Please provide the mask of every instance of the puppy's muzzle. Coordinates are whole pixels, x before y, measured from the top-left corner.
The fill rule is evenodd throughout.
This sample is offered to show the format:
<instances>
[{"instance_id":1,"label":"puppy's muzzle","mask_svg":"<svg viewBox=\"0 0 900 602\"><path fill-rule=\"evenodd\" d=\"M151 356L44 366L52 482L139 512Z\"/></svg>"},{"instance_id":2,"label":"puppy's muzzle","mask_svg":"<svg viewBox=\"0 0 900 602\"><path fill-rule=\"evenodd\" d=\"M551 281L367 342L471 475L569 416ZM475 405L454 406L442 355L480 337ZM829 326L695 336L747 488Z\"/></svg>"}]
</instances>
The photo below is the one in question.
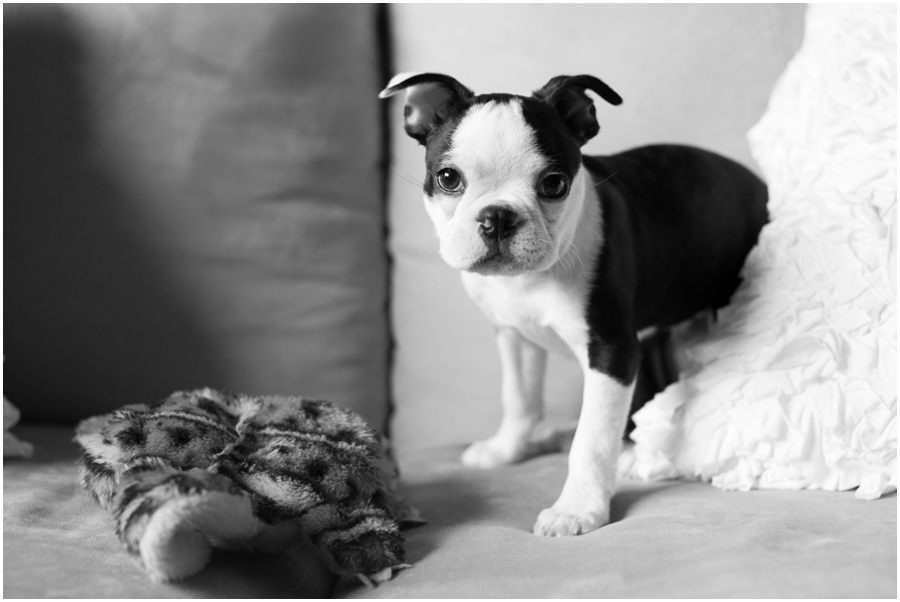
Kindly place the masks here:
<instances>
[{"instance_id":1,"label":"puppy's muzzle","mask_svg":"<svg viewBox=\"0 0 900 602\"><path fill-rule=\"evenodd\" d=\"M514 235L523 219L518 213L507 207L496 205L491 205L484 208L477 214L476 219L479 233L489 248L496 248L500 242Z\"/></svg>"}]
</instances>

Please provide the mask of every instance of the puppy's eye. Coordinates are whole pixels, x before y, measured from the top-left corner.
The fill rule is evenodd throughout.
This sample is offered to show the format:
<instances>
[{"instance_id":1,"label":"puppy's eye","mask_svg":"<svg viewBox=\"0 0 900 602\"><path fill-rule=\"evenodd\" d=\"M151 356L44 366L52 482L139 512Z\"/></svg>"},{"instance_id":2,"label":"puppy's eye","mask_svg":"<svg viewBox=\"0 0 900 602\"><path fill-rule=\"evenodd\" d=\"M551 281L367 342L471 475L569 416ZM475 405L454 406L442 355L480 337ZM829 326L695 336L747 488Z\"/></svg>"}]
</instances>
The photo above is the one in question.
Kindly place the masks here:
<instances>
[{"instance_id":1,"label":"puppy's eye","mask_svg":"<svg viewBox=\"0 0 900 602\"><path fill-rule=\"evenodd\" d=\"M546 176L539 184L539 193L543 196L550 199L557 199L563 197L568 191L568 182L564 176L560 174L553 173Z\"/></svg>"},{"instance_id":2,"label":"puppy's eye","mask_svg":"<svg viewBox=\"0 0 900 602\"><path fill-rule=\"evenodd\" d=\"M444 191L448 193L457 193L462 191L463 187L462 178L458 172L450 168L446 168L439 171L436 176L436 180L439 187Z\"/></svg>"}]
</instances>

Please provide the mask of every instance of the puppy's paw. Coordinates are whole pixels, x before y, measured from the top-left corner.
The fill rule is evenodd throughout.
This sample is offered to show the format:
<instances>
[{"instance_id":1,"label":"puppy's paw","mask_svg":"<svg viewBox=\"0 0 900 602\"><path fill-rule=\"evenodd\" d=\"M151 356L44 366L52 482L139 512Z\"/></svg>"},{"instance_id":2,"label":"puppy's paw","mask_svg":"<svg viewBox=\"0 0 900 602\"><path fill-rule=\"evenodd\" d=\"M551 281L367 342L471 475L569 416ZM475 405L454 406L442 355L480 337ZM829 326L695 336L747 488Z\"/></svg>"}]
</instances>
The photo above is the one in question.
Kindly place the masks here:
<instances>
[{"instance_id":1,"label":"puppy's paw","mask_svg":"<svg viewBox=\"0 0 900 602\"><path fill-rule=\"evenodd\" d=\"M558 511L553 508L547 508L540 513L532 530L536 535L558 537L585 534L607 524L609 518L605 513L590 511L574 513L567 513Z\"/></svg>"},{"instance_id":2,"label":"puppy's paw","mask_svg":"<svg viewBox=\"0 0 900 602\"><path fill-rule=\"evenodd\" d=\"M466 467L486 469L516 463L540 455L560 451L566 436L566 432L558 430L544 424L538 424L524 435L510 436L506 434L497 434L488 439L471 444L462 455L461 460Z\"/></svg>"},{"instance_id":3,"label":"puppy's paw","mask_svg":"<svg viewBox=\"0 0 900 602\"><path fill-rule=\"evenodd\" d=\"M466 449L461 458L463 465L471 468L488 469L521 461L525 456L526 443L505 440L496 437L485 440L475 442Z\"/></svg>"}]
</instances>

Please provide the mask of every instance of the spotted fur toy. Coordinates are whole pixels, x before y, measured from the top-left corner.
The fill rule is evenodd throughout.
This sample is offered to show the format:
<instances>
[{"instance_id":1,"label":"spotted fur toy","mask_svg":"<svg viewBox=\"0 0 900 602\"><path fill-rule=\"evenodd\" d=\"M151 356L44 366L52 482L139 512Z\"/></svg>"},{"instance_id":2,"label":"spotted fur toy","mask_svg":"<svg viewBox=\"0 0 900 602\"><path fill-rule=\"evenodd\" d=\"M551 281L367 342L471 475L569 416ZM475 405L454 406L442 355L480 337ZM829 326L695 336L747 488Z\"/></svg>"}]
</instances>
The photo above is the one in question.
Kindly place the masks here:
<instances>
[{"instance_id":1,"label":"spotted fur toy","mask_svg":"<svg viewBox=\"0 0 900 602\"><path fill-rule=\"evenodd\" d=\"M129 552L139 557L153 579L160 581L180 579L200 571L209 559L212 547L278 552L306 538L320 549L331 569L343 577L358 578L368 585L390 579L394 571L407 567L399 524L420 522L416 512L392 491L396 475L384 442L358 415L327 402L293 397L261 397L204 390L175 393L155 406L133 405L81 422L75 438L84 450L80 463L80 482L100 506L114 516L117 534Z\"/></svg>"}]
</instances>

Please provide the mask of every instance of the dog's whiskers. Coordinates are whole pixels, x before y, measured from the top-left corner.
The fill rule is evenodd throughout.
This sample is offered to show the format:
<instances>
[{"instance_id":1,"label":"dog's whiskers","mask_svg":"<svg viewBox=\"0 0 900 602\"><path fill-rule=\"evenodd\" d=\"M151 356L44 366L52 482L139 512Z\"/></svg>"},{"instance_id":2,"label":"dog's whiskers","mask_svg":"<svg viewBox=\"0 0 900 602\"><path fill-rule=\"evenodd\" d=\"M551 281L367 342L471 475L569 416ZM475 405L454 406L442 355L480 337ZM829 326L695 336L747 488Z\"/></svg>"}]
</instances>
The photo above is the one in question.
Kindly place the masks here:
<instances>
[{"instance_id":1,"label":"dog's whiskers","mask_svg":"<svg viewBox=\"0 0 900 602\"><path fill-rule=\"evenodd\" d=\"M602 184L611 179L620 172L617 170L614 172L609 176L596 184L592 186L592 188L596 188L600 186Z\"/></svg>"},{"instance_id":2,"label":"dog's whiskers","mask_svg":"<svg viewBox=\"0 0 900 602\"><path fill-rule=\"evenodd\" d=\"M390 167L397 175L400 179L416 187L417 189L421 187L421 183L417 181L414 177L400 170L393 165L390 165Z\"/></svg>"},{"instance_id":3,"label":"dog's whiskers","mask_svg":"<svg viewBox=\"0 0 900 602\"><path fill-rule=\"evenodd\" d=\"M433 286L440 283L435 281L434 268L436 260L440 259L440 255L438 251L438 253L434 253L429 263L428 274L428 278L429 284Z\"/></svg>"},{"instance_id":4,"label":"dog's whiskers","mask_svg":"<svg viewBox=\"0 0 900 602\"><path fill-rule=\"evenodd\" d=\"M584 274L586 268L584 263L578 252L573 248L568 249L566 255L572 254L572 267L574 273L575 263L576 258L581 265L581 272L579 273L579 277Z\"/></svg>"}]
</instances>

